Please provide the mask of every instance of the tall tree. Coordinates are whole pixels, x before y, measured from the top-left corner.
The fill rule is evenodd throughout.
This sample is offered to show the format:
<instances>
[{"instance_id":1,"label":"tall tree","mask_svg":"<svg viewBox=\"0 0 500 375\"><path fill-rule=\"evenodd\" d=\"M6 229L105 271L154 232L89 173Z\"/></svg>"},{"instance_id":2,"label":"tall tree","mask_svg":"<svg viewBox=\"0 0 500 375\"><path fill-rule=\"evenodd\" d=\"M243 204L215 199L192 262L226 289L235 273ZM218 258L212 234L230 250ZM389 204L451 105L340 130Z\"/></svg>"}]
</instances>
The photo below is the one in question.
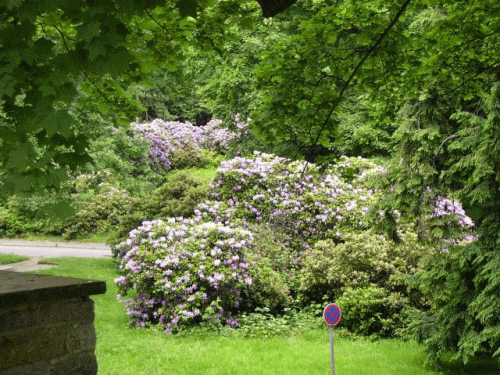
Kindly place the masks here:
<instances>
[{"instance_id":1,"label":"tall tree","mask_svg":"<svg viewBox=\"0 0 500 375\"><path fill-rule=\"evenodd\" d=\"M388 91L392 108L399 109L400 126L395 135L398 146L393 169L393 191L387 198L388 207L396 205L419 218L418 224L424 235L423 240L439 239L445 224L434 227L435 213L424 210L425 202L440 194L449 194L462 201L467 212L476 222L478 239L467 246L450 247L448 252L436 254L425 262L425 272L419 275L417 284L432 303L432 311L421 316L411 325L415 335L427 345L430 359L436 359L441 353L452 352L456 358L465 362L477 355L500 356L500 321L497 312L500 307L500 194L500 90L500 4L495 1L447 1L443 2L427 1L415 10L406 32L408 43L394 57L398 63L386 80L387 84L378 93L379 100L386 100Z\"/></svg>"},{"instance_id":2,"label":"tall tree","mask_svg":"<svg viewBox=\"0 0 500 375\"><path fill-rule=\"evenodd\" d=\"M235 1L218 2L214 0L178 0L71 1L22 1L0 0L0 181L5 191L28 191L41 187L56 187L67 176L66 167L73 168L86 160L87 135L70 114L78 102L82 90L88 94L83 102L91 101L105 111L114 110L123 123L130 121L140 108L126 93L118 82L135 80L160 65L175 69L187 46L195 45L199 48L216 48L225 34L225 21L229 14L238 14L240 3ZM292 1L282 1L276 9L274 2L265 1L262 5L266 16L285 9ZM209 11L215 7L218 11Z\"/></svg>"},{"instance_id":3,"label":"tall tree","mask_svg":"<svg viewBox=\"0 0 500 375\"><path fill-rule=\"evenodd\" d=\"M438 253L426 262L426 269L418 278L417 284L433 304L431 311L413 324L415 334L428 345L430 358L449 351L464 362L476 355L500 355L500 321L495 313L500 306L500 240L499 235L500 219L499 102L500 62L500 4L495 0L477 1L434 0L364 1L345 0L329 2L310 2L314 14L298 22L296 33L286 34L261 53L255 71L259 96L252 118L259 133L272 140L291 139L311 148L310 159L317 158L315 146L329 148L338 137L339 122L345 109L345 99L354 93L372 101L372 114L383 120L382 125L392 123L398 126L393 138L398 144L392 166L392 187L381 207L390 213L395 207L415 218L423 241L439 241L447 223L440 222L428 203L441 194L460 199L477 226L477 240L466 246L450 247L448 253ZM292 12L282 18L293 17Z\"/></svg>"}]
</instances>

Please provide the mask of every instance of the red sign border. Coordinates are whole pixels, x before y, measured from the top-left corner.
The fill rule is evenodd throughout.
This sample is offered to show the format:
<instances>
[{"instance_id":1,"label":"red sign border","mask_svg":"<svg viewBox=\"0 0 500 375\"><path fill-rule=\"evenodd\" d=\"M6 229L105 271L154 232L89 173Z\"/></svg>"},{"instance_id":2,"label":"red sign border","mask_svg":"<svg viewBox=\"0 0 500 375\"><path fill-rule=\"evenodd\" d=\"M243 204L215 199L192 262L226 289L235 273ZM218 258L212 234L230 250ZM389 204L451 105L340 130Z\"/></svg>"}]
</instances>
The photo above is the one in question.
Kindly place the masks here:
<instances>
[{"instance_id":1,"label":"red sign border","mask_svg":"<svg viewBox=\"0 0 500 375\"><path fill-rule=\"evenodd\" d=\"M325 308L323 312L323 318L328 325L333 326L338 324L342 318L342 312L340 308L337 304L333 303L329 303ZM331 323L327 321L326 315L327 309L331 308L332 307L333 307L339 311L340 315L340 316L337 322L335 323Z\"/></svg>"}]
</instances>

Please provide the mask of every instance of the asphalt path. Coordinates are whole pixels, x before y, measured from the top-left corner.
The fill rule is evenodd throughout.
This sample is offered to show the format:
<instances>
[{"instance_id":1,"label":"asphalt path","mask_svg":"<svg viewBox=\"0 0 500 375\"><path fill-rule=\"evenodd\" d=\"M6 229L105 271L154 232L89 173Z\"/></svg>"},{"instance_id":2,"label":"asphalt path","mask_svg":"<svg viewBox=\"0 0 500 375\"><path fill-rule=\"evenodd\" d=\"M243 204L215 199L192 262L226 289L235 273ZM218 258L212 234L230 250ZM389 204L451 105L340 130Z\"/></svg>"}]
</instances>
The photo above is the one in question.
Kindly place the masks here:
<instances>
[{"instance_id":1,"label":"asphalt path","mask_svg":"<svg viewBox=\"0 0 500 375\"><path fill-rule=\"evenodd\" d=\"M111 257L111 250L109 246L103 244L93 243L58 242L0 239L0 254L12 254L26 256L31 259L21 262L4 265L0 265L0 271L5 270L21 272L26 272L56 267L56 264L47 264L42 258L65 257L81 257L92 258Z\"/></svg>"},{"instance_id":2,"label":"asphalt path","mask_svg":"<svg viewBox=\"0 0 500 375\"><path fill-rule=\"evenodd\" d=\"M111 257L111 248L105 244L93 243L57 242L43 241L17 240L5 239L0 239L0 254L13 254L31 257L88 257L92 258Z\"/></svg>"}]
</instances>

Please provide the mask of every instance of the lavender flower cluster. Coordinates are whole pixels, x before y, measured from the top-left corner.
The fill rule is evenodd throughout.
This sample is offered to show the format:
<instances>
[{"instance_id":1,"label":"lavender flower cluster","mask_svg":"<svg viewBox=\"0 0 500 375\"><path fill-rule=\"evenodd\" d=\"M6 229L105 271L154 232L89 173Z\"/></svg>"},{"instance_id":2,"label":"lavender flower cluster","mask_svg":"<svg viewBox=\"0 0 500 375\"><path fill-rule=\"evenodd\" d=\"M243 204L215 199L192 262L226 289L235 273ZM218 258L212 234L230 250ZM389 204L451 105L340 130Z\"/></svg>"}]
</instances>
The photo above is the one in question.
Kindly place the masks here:
<instances>
[{"instance_id":1,"label":"lavender flower cluster","mask_svg":"<svg viewBox=\"0 0 500 375\"><path fill-rule=\"evenodd\" d=\"M471 218L467 216L460 202L456 200L452 200L441 195L437 195L431 199L434 206L434 211L431 218L431 227L438 228L439 231L445 233L442 239L443 246L441 252L445 253L449 252L449 245L454 245L466 243L476 240L476 236L471 232L475 225ZM430 188L427 192L431 193Z\"/></svg>"},{"instance_id":2,"label":"lavender flower cluster","mask_svg":"<svg viewBox=\"0 0 500 375\"><path fill-rule=\"evenodd\" d=\"M352 159L364 164L363 173L349 183L342 181L337 174L320 173L318 166L258 152L254 152L253 158L238 157L221 163L218 173L212 184L212 200L200 203L195 211L196 216L194 220L198 222L211 221L233 227L246 227L251 224L287 216L293 218L293 228L287 228L288 232L292 231L296 239L297 251L309 248L316 240L331 238L341 241L343 231L355 229L366 229L365 219L370 208L376 201L381 193L363 186L364 178L370 174L386 172L366 159ZM345 157L343 168L348 168L350 164L349 159Z\"/></svg>"},{"instance_id":3,"label":"lavender flower cluster","mask_svg":"<svg viewBox=\"0 0 500 375\"><path fill-rule=\"evenodd\" d=\"M134 123L130 126L135 137L144 137L147 141L150 147L150 158L153 165L161 167L165 170L170 170L172 167L172 157L175 153L183 150L190 149L198 152L202 149L207 149L219 152L227 151L230 141L237 136L237 133L221 127L222 121L218 120L213 120L203 127L197 127L188 122L166 122L160 119L156 119L149 123Z\"/></svg>"},{"instance_id":4,"label":"lavender flower cluster","mask_svg":"<svg viewBox=\"0 0 500 375\"><path fill-rule=\"evenodd\" d=\"M202 321L208 307L215 301L221 302L211 319L223 319L226 324L237 325L237 320L232 317L231 312L239 306L241 289L252 284L252 280L248 273L249 267L245 254L253 239L251 232L243 229L231 228L210 222L198 224L191 220L180 218L172 218L165 222L160 220L143 222L141 226L130 232L128 239L117 247L117 256L120 260L119 271L123 275L115 280L121 294L125 295L133 288L138 294L134 299L127 301L127 312L134 324L144 327L149 324L161 324L167 332L174 330L183 324L189 324Z\"/></svg>"},{"instance_id":5,"label":"lavender flower cluster","mask_svg":"<svg viewBox=\"0 0 500 375\"><path fill-rule=\"evenodd\" d=\"M450 217L454 217L462 227L474 227L474 224L471 218L467 216L460 202L456 200L451 200L447 198L441 196L437 196L435 200L435 209L433 215L435 217L444 217L442 216Z\"/></svg>"}]
</instances>

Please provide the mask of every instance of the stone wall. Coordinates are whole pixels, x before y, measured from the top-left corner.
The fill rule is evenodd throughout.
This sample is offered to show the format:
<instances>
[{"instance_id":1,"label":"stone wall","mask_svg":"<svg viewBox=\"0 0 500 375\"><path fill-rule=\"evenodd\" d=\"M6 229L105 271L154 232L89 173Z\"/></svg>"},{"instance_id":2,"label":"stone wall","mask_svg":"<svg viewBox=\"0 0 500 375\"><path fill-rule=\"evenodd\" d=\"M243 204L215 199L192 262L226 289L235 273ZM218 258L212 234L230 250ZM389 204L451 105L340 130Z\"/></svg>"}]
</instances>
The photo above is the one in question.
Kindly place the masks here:
<instances>
[{"instance_id":1,"label":"stone wall","mask_svg":"<svg viewBox=\"0 0 500 375\"><path fill-rule=\"evenodd\" d=\"M9 301L8 305L2 305L2 296L0 292L0 375L97 375L97 362L94 352L96 344L96 335L93 323L94 319L94 302L82 292L82 288L74 290L77 296L73 297L53 298L37 298L41 295L31 288L17 298L21 301L18 305L11 302L16 299L7 293L6 297ZM57 278L52 277L52 281L57 283ZM37 278L44 277L37 274ZM24 297L31 295L31 299ZM2 285L0 277L0 290ZM45 293L46 297L51 293Z\"/></svg>"}]
</instances>

